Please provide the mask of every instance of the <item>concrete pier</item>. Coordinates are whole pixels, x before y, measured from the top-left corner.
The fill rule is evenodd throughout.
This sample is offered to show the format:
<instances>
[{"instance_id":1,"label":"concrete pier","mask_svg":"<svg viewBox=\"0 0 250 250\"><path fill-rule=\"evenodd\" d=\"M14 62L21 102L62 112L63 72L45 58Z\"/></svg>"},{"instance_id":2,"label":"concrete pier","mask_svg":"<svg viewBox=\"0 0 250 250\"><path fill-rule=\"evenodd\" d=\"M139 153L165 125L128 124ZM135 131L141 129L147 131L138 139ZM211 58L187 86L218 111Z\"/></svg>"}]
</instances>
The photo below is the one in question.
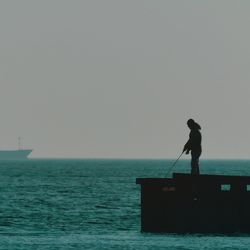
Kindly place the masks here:
<instances>
[{"instance_id":1,"label":"concrete pier","mask_svg":"<svg viewBox=\"0 0 250 250\"><path fill-rule=\"evenodd\" d=\"M148 232L189 233L250 233L250 177L246 176L203 175L195 176L188 174L182 174L174 173L172 178L137 178L136 183L141 185L141 232Z\"/></svg>"}]
</instances>

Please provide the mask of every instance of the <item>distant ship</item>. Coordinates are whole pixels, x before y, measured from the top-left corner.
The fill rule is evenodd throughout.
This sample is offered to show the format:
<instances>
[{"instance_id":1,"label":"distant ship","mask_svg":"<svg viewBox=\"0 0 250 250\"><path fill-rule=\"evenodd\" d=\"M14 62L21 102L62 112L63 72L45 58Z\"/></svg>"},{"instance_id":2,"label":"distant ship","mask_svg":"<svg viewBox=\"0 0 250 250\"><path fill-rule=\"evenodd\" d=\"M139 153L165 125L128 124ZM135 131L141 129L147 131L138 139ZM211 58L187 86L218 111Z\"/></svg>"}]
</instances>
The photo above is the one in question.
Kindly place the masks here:
<instances>
[{"instance_id":1,"label":"distant ship","mask_svg":"<svg viewBox=\"0 0 250 250\"><path fill-rule=\"evenodd\" d=\"M23 160L28 159L29 154L34 150L30 149L21 149L21 139L19 136L18 141L18 150L0 150L0 160Z\"/></svg>"},{"instance_id":2,"label":"distant ship","mask_svg":"<svg viewBox=\"0 0 250 250\"><path fill-rule=\"evenodd\" d=\"M20 150L0 150L0 160L17 160L28 159L28 155L32 152L32 149L28 149L24 150L22 149L18 149Z\"/></svg>"}]
</instances>

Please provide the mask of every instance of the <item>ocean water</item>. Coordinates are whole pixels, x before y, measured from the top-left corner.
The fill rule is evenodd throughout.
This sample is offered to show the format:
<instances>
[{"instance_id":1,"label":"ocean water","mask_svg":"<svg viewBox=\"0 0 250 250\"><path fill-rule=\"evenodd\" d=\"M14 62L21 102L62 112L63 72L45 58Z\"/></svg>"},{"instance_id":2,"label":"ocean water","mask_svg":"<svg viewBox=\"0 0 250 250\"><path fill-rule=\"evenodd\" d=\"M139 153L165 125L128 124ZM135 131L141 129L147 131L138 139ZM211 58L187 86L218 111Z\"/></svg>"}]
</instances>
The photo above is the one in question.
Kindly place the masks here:
<instances>
[{"instance_id":1,"label":"ocean water","mask_svg":"<svg viewBox=\"0 0 250 250\"><path fill-rule=\"evenodd\" d=\"M174 160L31 160L27 161L0 161L0 249L21 249L26 250L41 249L45 250L66 249L87 249L106 250L133 249L139 250L178 249L182 250L191 249L222 249L227 250L250 249L250 235L236 235L232 236L218 235L203 235L153 234L140 232L140 186L135 183L136 177L165 177ZM202 160L201 165L201 173L241 175L250 175L250 161L244 160ZM181 160L175 166L174 172L190 172L189 161Z\"/></svg>"}]
</instances>

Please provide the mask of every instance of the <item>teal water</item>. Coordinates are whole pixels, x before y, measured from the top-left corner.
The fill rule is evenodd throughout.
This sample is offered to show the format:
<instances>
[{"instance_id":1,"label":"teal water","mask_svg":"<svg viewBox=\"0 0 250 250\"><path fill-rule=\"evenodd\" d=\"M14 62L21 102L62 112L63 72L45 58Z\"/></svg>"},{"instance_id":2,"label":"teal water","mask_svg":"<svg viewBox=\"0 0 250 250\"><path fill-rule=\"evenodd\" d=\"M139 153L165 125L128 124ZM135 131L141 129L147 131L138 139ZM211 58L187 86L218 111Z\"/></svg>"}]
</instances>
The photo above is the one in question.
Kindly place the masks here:
<instances>
[{"instance_id":1,"label":"teal water","mask_svg":"<svg viewBox=\"0 0 250 250\"><path fill-rule=\"evenodd\" d=\"M94 249L98 250L107 249L134 249L138 250L153 249L200 249L222 249L226 250L241 249L250 249L250 237L246 235L229 236L217 235L185 235L163 234L150 234L140 233L140 186L136 185L135 181L137 177L164 177L173 162L172 160L28 160L30 161L0 162L0 249L22 249L26 250L35 249ZM241 175L250 175L250 161L240 160L229 161L215 160L202 160L201 165L201 173ZM174 170L178 172L190 172L189 161L183 160L177 163Z\"/></svg>"}]
</instances>

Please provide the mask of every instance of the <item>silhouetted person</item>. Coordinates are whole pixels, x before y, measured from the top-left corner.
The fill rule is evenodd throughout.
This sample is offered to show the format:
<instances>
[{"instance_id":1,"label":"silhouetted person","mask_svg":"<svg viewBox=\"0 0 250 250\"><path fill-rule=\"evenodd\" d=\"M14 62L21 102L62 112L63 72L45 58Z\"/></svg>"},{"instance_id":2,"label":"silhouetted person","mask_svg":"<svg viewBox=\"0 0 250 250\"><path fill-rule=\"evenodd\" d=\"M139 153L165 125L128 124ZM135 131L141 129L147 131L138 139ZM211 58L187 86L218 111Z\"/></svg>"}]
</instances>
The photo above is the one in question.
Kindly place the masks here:
<instances>
[{"instance_id":1,"label":"silhouetted person","mask_svg":"<svg viewBox=\"0 0 250 250\"><path fill-rule=\"evenodd\" d=\"M191 150L191 174L194 175L199 175L199 158L201 154L202 151L201 146L201 141L202 137L200 132L201 128L199 124L194 121L193 119L189 119L187 122L187 125L190 129L189 139L185 145L184 146L183 152L187 151L186 152L187 155Z\"/></svg>"}]
</instances>

